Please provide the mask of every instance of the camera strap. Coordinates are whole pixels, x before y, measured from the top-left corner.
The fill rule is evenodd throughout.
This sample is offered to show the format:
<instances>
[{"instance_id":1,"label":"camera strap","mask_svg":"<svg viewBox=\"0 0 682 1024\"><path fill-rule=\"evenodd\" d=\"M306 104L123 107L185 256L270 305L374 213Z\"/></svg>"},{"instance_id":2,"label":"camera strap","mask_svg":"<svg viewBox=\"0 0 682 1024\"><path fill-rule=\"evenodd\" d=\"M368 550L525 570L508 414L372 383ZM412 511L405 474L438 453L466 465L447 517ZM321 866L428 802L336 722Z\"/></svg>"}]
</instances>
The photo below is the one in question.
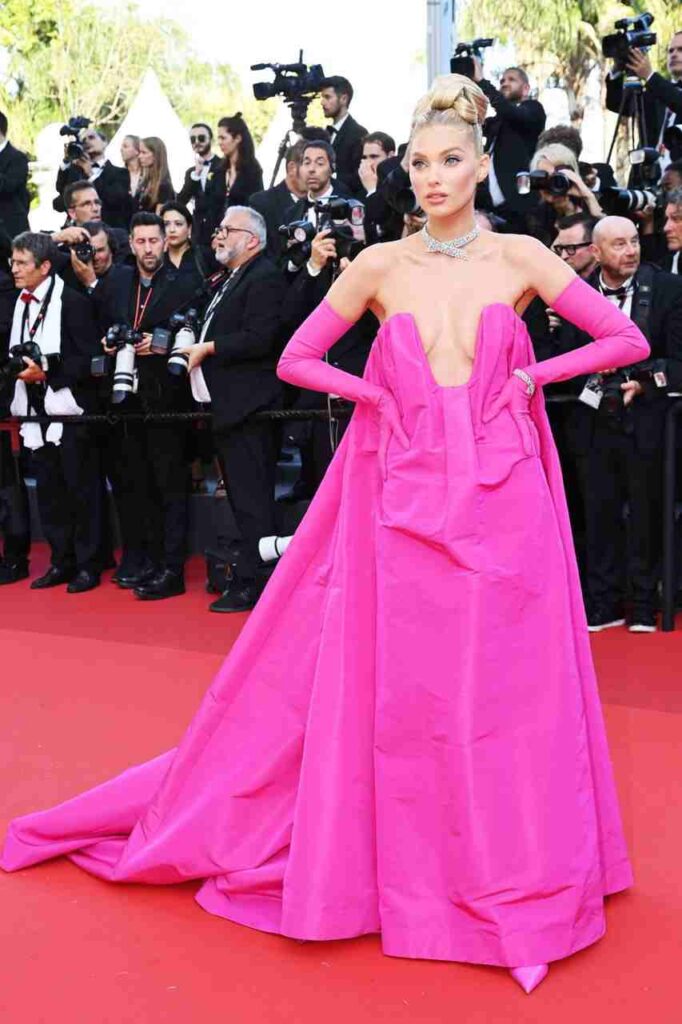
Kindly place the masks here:
<instances>
[{"instance_id":1,"label":"camera strap","mask_svg":"<svg viewBox=\"0 0 682 1024\"><path fill-rule=\"evenodd\" d=\"M654 280L656 270L650 264L642 264L636 274L636 288L632 303L631 314L631 319L650 342L651 327L650 323L652 307L652 296Z\"/></svg>"},{"instance_id":2,"label":"camera strap","mask_svg":"<svg viewBox=\"0 0 682 1024\"><path fill-rule=\"evenodd\" d=\"M26 329L28 328L28 336L30 341L34 340L36 334L45 320L55 286L55 277L52 275L50 285L47 293L41 305L33 325L29 325L29 311L30 303L27 301L23 312L21 330L21 344L25 342Z\"/></svg>"},{"instance_id":3,"label":"camera strap","mask_svg":"<svg viewBox=\"0 0 682 1024\"><path fill-rule=\"evenodd\" d=\"M133 329L138 330L144 316L152 295L153 289L153 281L147 289L147 293L143 301L141 301L142 285L140 280L138 280L134 319L133 324Z\"/></svg>"}]
</instances>

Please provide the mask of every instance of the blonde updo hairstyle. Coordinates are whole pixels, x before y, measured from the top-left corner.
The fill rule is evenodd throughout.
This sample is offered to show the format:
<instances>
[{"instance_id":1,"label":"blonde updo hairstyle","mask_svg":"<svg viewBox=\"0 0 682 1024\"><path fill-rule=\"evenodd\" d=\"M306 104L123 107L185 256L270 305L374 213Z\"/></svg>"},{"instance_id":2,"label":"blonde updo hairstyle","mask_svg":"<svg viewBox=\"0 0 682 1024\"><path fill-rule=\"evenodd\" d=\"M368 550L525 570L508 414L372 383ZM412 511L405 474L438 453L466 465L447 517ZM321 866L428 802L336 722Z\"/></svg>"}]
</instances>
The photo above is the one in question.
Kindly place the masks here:
<instances>
[{"instance_id":1,"label":"blonde updo hairstyle","mask_svg":"<svg viewBox=\"0 0 682 1024\"><path fill-rule=\"evenodd\" d=\"M433 125L448 125L460 129L469 129L472 133L477 157L483 154L483 140L481 127L487 111L488 101L481 89L469 78L457 74L441 75L435 79L428 93L419 100L414 111L410 139L411 146L417 132L425 127Z\"/></svg>"}]
</instances>

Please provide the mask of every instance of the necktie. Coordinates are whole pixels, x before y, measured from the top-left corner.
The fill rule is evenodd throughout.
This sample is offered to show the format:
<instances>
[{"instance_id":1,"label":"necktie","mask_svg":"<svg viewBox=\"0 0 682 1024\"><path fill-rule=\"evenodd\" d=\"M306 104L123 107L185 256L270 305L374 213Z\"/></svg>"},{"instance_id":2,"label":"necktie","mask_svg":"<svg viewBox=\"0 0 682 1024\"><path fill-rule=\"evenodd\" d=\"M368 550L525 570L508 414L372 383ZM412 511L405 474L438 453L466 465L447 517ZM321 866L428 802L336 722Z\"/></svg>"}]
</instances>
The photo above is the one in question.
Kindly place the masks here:
<instances>
[{"instance_id":1,"label":"necktie","mask_svg":"<svg viewBox=\"0 0 682 1024\"><path fill-rule=\"evenodd\" d=\"M20 295L20 299L28 306L32 301L39 302L38 298L31 292L22 291Z\"/></svg>"}]
</instances>

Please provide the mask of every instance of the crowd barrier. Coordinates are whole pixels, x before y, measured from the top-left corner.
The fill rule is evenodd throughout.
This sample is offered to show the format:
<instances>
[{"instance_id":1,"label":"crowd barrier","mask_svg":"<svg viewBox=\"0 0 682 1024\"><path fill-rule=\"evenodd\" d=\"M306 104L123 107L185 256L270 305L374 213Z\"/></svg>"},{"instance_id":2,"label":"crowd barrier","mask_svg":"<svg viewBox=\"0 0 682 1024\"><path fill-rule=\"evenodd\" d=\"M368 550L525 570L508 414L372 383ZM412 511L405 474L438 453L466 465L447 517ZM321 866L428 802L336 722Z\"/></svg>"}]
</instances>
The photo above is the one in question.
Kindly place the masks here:
<instances>
[{"instance_id":1,"label":"crowd barrier","mask_svg":"<svg viewBox=\"0 0 682 1024\"><path fill-rule=\"evenodd\" d=\"M677 447L677 427L682 408L682 398L671 398L666 418L664 442L663 496L662 595L662 631L667 632L675 630L675 600L677 583L676 530ZM10 433L12 451L17 456L19 452L19 427L25 422L47 425L54 422L83 424L94 423L113 425L124 420L128 422L135 420L156 423L186 421L211 421L212 415L208 410L182 413L108 413L71 416L28 416L0 420L0 430ZM329 419L328 409L297 410L293 409L261 410L248 417L248 421L300 421ZM545 398L547 406L560 405L578 401L574 395L550 395ZM341 407L334 410L334 419L346 418L352 414L353 406L349 404L347 408Z\"/></svg>"}]
</instances>

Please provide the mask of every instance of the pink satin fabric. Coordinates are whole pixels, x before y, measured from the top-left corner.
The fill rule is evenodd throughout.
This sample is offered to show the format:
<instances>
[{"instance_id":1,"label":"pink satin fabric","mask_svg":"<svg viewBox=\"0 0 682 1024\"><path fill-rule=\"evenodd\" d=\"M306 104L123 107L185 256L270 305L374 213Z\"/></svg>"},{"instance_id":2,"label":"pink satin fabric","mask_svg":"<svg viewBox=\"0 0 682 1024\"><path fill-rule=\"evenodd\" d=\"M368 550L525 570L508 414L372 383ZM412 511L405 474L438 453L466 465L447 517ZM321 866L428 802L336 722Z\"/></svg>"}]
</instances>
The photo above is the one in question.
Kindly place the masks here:
<instances>
[{"instance_id":1,"label":"pink satin fabric","mask_svg":"<svg viewBox=\"0 0 682 1024\"><path fill-rule=\"evenodd\" d=\"M205 909L235 922L301 939L336 939L380 931L386 954L515 966L556 961L597 940L605 930L603 896L632 884L595 680L560 472L540 392L524 417L504 409L486 425L484 414L515 368L533 362L526 328L511 308L495 303L482 312L472 378L460 388L436 384L411 314L395 314L380 328L365 374L367 381L394 394L411 445L389 444L385 482L378 467L379 417L373 406L359 403L348 431L296 536L206 696L179 748L50 810L17 819L9 829L1 866L10 871L65 853L88 871L110 880L161 883L204 878L197 899Z\"/></svg>"}]
</instances>

